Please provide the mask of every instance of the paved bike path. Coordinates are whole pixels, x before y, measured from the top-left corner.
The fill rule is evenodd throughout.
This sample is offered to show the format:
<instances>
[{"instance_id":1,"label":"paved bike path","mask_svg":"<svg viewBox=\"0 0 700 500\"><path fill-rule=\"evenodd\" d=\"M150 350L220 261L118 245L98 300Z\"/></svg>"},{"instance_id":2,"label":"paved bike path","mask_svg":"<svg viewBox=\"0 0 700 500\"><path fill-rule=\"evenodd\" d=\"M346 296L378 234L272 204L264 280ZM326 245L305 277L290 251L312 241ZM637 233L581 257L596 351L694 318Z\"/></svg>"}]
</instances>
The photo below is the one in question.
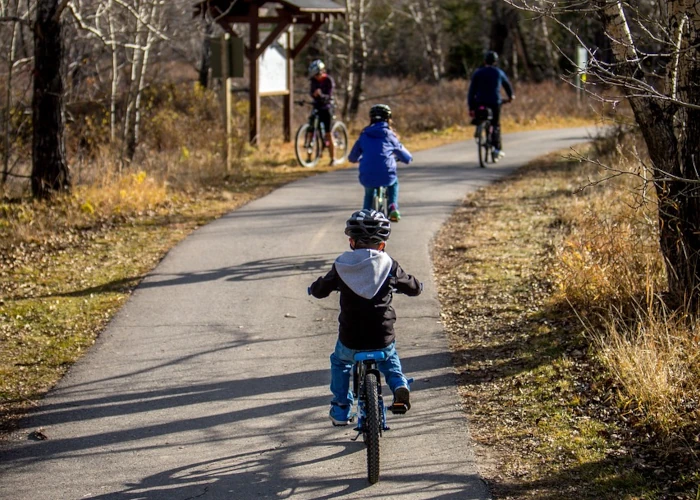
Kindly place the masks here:
<instances>
[{"instance_id":1,"label":"paved bike path","mask_svg":"<svg viewBox=\"0 0 700 500\"><path fill-rule=\"evenodd\" d=\"M499 178L538 155L589 139L585 128L507 135L505 141L510 156L488 169L477 167L475 146L469 141L417 153L413 164L400 170L402 221L395 225L387 250L406 270L425 282L425 291L419 298L396 296L398 349L407 375L414 378L411 412L404 416L389 415L390 430L381 440L381 479L377 485L367 485L364 445L349 428L333 428L327 418L329 394L329 359L337 332L337 295L320 301L306 295L307 284L328 270L334 258L348 247L343 232L345 218L361 204L363 192L352 169L329 173L290 184L200 229L178 245L142 283L88 353L69 372L10 441L0 446L0 499L185 499L326 498L487 499L490 493L480 478L456 389L446 336L439 321L439 306L429 258L432 237L465 194ZM41 426L48 439L36 442L27 436Z\"/></svg>"}]
</instances>

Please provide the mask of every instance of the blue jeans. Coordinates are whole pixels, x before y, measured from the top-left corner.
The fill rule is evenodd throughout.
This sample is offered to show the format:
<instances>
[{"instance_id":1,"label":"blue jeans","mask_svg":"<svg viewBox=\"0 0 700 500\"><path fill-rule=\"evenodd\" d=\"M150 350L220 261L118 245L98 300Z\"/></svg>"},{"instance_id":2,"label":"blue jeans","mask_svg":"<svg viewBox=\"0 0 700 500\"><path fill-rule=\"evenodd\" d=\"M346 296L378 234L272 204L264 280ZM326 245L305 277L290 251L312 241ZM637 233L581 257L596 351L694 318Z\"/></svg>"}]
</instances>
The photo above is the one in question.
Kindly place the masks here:
<instances>
[{"instance_id":1,"label":"blue jeans","mask_svg":"<svg viewBox=\"0 0 700 500\"><path fill-rule=\"evenodd\" d=\"M334 353L330 355L331 367L331 383L330 387L333 397L331 404L331 415L338 420L348 420L354 396L350 387L350 380L354 362L353 357L355 353L360 351L347 348L338 339ZM403 386L408 387L408 383L403 373L400 361L394 343L381 350L387 354L387 359L377 363L379 370L383 374L392 394L399 387Z\"/></svg>"},{"instance_id":2,"label":"blue jeans","mask_svg":"<svg viewBox=\"0 0 700 500\"><path fill-rule=\"evenodd\" d=\"M398 209L399 183L397 179L393 185L387 186L387 196L388 206L395 205L394 209ZM372 204L373 198L377 187L365 187L365 193L363 205L363 209L372 209Z\"/></svg>"}]
</instances>

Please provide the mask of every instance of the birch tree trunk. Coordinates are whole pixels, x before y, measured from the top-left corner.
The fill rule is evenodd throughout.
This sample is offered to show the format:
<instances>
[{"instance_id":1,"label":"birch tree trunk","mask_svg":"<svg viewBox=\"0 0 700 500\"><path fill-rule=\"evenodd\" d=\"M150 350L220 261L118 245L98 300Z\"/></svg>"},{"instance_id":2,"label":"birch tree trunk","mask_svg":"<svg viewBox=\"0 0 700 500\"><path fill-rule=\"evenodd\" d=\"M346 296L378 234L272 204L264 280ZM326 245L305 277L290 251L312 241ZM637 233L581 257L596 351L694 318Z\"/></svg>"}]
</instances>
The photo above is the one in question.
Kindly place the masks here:
<instances>
[{"instance_id":1,"label":"birch tree trunk","mask_svg":"<svg viewBox=\"0 0 700 500\"><path fill-rule=\"evenodd\" d=\"M550 31L547 22L547 16L540 16L540 27L542 35L541 39L544 46L547 63L544 76L546 78L554 78L557 73L557 64L550 35ZM544 7L544 0L541 0L540 4Z\"/></svg>"},{"instance_id":2,"label":"birch tree trunk","mask_svg":"<svg viewBox=\"0 0 700 500\"><path fill-rule=\"evenodd\" d=\"M136 23L132 53L132 58L129 82L126 98L127 104L124 119L124 126L123 131L125 148L124 155L128 160L132 160L135 152L134 129L134 108L141 62L144 42L144 24L142 20L145 12L143 2L139 1L136 10L138 14L136 18Z\"/></svg>"},{"instance_id":3,"label":"birch tree trunk","mask_svg":"<svg viewBox=\"0 0 700 500\"><path fill-rule=\"evenodd\" d=\"M354 91L355 75L354 77L355 59L355 35L354 37L356 23L355 2L352 0L346 0L347 24L347 71L345 89L344 103L342 112L343 120L349 121L349 114L350 102Z\"/></svg>"},{"instance_id":4,"label":"birch tree trunk","mask_svg":"<svg viewBox=\"0 0 700 500\"><path fill-rule=\"evenodd\" d=\"M111 55L111 69L110 100L110 141L114 143L116 136L116 127L117 129L116 116L117 98L119 79L119 71L115 24L114 15L114 0L109 0L107 16L108 16L109 44Z\"/></svg>"},{"instance_id":5,"label":"birch tree trunk","mask_svg":"<svg viewBox=\"0 0 700 500\"><path fill-rule=\"evenodd\" d=\"M129 99L125 121L126 125L126 147L125 156L129 161L133 160L139 141L139 133L141 113L141 100L145 86L149 57L155 38L153 31L160 23L156 22L155 27L151 24L159 18L161 13L159 9L163 3L154 0L150 5L145 2L139 4L137 22L137 29L134 46L134 59L132 65Z\"/></svg>"},{"instance_id":6,"label":"birch tree trunk","mask_svg":"<svg viewBox=\"0 0 700 500\"><path fill-rule=\"evenodd\" d=\"M4 133L3 162L3 168L1 184L5 186L9 173L9 165L11 153L10 128L11 123L12 101L12 83L17 39L19 27L18 23L13 23L12 32L8 56L8 64L7 85L5 97L5 111L3 115Z\"/></svg>"},{"instance_id":7,"label":"birch tree trunk","mask_svg":"<svg viewBox=\"0 0 700 500\"><path fill-rule=\"evenodd\" d=\"M348 116L351 121L356 118L361 100L361 96L363 92L366 67L367 53L366 14L367 0L357 0L356 6L357 10L355 29L352 35L353 38L357 37L354 43L355 53L353 57L352 73L354 81L352 85L352 90L350 94L350 101L348 111Z\"/></svg>"},{"instance_id":8,"label":"birch tree trunk","mask_svg":"<svg viewBox=\"0 0 700 500\"><path fill-rule=\"evenodd\" d=\"M423 42L425 57L431 71L431 79L435 82L439 82L445 72L444 60L444 56L442 48L441 29L442 24L438 12L438 5L432 0L421 0L418 2L409 2L408 9L410 14L421 36Z\"/></svg>"}]
</instances>

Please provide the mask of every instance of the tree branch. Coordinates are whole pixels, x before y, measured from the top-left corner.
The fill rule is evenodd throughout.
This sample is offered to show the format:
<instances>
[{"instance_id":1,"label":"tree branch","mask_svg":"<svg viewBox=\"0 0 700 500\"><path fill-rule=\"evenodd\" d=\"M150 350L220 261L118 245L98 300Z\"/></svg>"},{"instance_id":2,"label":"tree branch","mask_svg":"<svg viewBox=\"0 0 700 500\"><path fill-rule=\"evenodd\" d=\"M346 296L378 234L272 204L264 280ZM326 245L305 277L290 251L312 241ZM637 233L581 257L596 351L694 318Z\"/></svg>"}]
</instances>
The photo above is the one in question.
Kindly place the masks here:
<instances>
[{"instance_id":1,"label":"tree branch","mask_svg":"<svg viewBox=\"0 0 700 500\"><path fill-rule=\"evenodd\" d=\"M33 26L31 21L17 16L0 16L0 23L5 22L9 22L16 23L24 25L30 28L30 30Z\"/></svg>"}]
</instances>

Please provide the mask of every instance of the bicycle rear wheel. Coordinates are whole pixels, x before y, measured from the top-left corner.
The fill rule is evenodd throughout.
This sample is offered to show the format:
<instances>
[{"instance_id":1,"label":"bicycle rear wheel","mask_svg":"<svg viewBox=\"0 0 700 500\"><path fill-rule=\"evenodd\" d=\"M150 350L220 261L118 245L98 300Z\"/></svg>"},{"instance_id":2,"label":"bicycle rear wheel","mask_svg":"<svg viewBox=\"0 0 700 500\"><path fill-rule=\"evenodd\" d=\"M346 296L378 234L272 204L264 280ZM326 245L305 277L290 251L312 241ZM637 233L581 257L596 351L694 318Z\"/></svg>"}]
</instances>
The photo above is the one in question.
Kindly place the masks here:
<instances>
[{"instance_id":1,"label":"bicycle rear wheel","mask_svg":"<svg viewBox=\"0 0 700 500\"><path fill-rule=\"evenodd\" d=\"M339 163L343 162L346 157L348 149L348 130L343 122L338 121L333 124L331 131L331 138L334 144L334 152L335 156L334 160Z\"/></svg>"},{"instance_id":2,"label":"bicycle rear wheel","mask_svg":"<svg viewBox=\"0 0 700 500\"><path fill-rule=\"evenodd\" d=\"M485 168L488 161L488 156L491 148L489 138L489 132L490 124L486 121L479 124L477 128L477 141L479 161L480 167Z\"/></svg>"},{"instance_id":3,"label":"bicycle rear wheel","mask_svg":"<svg viewBox=\"0 0 700 500\"><path fill-rule=\"evenodd\" d=\"M367 462L368 480L370 484L374 484L379 481L380 463L380 449L379 442L381 427L381 418L378 395L378 382L376 373L366 373L364 383L366 398L366 403L365 442L367 449Z\"/></svg>"},{"instance_id":4,"label":"bicycle rear wheel","mask_svg":"<svg viewBox=\"0 0 700 500\"><path fill-rule=\"evenodd\" d=\"M323 146L320 131L315 133L310 125L306 123L299 128L296 135L295 144L295 149L296 157L300 165L306 167L312 167L316 166L320 158Z\"/></svg>"},{"instance_id":5,"label":"bicycle rear wheel","mask_svg":"<svg viewBox=\"0 0 700 500\"><path fill-rule=\"evenodd\" d=\"M386 193L386 187L375 188L375 192L372 203L372 209L379 212L383 213L388 218L388 205Z\"/></svg>"}]
</instances>

